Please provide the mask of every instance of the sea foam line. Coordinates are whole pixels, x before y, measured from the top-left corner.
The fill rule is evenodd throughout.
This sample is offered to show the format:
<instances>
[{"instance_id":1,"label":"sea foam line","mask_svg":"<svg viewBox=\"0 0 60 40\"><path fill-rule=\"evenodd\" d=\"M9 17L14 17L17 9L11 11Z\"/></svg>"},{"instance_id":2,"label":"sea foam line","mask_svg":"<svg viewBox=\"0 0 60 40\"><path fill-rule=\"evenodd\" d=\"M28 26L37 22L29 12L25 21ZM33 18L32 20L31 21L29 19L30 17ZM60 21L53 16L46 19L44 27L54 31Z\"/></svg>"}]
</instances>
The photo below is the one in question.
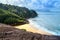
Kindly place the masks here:
<instances>
[{"instance_id":1,"label":"sea foam line","mask_svg":"<svg viewBox=\"0 0 60 40\"><path fill-rule=\"evenodd\" d=\"M59 34L56 32L51 31L46 28L42 27L32 20L33 19L28 19L28 21L29 21L31 25L35 25L32 27L34 27L39 30L40 30L40 29L45 31L54 35L60 36L60 34Z\"/></svg>"}]
</instances>

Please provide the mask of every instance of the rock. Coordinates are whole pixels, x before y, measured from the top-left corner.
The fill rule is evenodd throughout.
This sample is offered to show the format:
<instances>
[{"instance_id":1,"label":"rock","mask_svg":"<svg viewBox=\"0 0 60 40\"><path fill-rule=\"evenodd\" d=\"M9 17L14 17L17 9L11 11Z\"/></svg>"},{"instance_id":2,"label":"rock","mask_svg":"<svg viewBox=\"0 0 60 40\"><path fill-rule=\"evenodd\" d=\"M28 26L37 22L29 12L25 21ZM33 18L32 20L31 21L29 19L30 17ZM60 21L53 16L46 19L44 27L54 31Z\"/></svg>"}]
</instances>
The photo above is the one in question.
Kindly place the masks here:
<instances>
[{"instance_id":1,"label":"rock","mask_svg":"<svg viewBox=\"0 0 60 40\"><path fill-rule=\"evenodd\" d=\"M60 36L48 35L44 35L36 33L29 32L15 28L11 27L0 27L0 40L60 40Z\"/></svg>"}]
</instances>

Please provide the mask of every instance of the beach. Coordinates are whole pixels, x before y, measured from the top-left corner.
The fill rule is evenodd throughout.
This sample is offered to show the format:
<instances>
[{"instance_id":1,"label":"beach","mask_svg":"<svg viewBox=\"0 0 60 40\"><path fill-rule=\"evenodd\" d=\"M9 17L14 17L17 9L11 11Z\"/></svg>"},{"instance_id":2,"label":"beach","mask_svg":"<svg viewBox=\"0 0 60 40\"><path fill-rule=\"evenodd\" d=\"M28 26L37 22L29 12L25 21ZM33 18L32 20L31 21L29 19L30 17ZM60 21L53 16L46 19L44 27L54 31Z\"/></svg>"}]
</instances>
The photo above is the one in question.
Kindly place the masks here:
<instances>
[{"instance_id":1,"label":"beach","mask_svg":"<svg viewBox=\"0 0 60 40\"><path fill-rule=\"evenodd\" d=\"M34 25L27 24L23 24L25 25L14 26L15 28L22 29L26 29L26 31L36 33L47 35L52 35L52 34L47 32L43 30L39 30L34 27L32 26Z\"/></svg>"}]
</instances>

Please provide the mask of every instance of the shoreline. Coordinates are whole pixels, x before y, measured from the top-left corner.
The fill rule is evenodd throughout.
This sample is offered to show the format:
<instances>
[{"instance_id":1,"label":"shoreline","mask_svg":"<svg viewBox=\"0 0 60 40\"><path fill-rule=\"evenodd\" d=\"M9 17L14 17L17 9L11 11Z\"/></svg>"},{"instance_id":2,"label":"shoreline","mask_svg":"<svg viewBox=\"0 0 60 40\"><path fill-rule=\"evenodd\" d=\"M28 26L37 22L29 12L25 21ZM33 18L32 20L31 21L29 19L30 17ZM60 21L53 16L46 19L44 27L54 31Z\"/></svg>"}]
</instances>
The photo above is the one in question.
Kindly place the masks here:
<instances>
[{"instance_id":1,"label":"shoreline","mask_svg":"<svg viewBox=\"0 0 60 40\"><path fill-rule=\"evenodd\" d=\"M37 33L45 35L54 35L43 30L39 30L36 28L31 26L34 26L29 24L23 24L25 25L13 26L16 28L20 29L24 29L29 32Z\"/></svg>"}]
</instances>

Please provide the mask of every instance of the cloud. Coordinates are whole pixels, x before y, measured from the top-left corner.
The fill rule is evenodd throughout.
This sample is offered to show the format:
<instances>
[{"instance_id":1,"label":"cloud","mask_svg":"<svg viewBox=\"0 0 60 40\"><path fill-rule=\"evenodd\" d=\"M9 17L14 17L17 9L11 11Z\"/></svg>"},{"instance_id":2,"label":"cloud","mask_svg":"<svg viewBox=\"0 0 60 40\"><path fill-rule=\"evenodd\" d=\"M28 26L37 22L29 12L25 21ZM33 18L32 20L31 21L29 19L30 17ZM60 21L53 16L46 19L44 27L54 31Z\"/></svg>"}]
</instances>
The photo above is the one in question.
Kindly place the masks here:
<instances>
[{"instance_id":1,"label":"cloud","mask_svg":"<svg viewBox=\"0 0 60 40\"><path fill-rule=\"evenodd\" d=\"M32 9L45 9L50 10L51 8L51 10L55 8L55 9L58 8L59 10L60 6L60 0L0 0L0 3L8 4L21 6L26 7Z\"/></svg>"},{"instance_id":2,"label":"cloud","mask_svg":"<svg viewBox=\"0 0 60 40\"><path fill-rule=\"evenodd\" d=\"M0 0L0 3L5 3L6 5L6 0Z\"/></svg>"}]
</instances>

